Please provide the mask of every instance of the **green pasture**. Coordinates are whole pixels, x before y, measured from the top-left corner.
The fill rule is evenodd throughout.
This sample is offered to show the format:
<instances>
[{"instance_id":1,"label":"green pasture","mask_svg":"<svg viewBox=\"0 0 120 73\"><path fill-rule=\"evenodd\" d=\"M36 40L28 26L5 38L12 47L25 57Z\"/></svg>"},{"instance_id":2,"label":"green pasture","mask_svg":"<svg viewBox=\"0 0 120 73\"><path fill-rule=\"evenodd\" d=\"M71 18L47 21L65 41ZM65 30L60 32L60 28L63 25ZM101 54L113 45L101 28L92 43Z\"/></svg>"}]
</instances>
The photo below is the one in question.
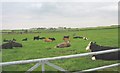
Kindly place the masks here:
<instances>
[{"instance_id":1,"label":"green pasture","mask_svg":"<svg viewBox=\"0 0 120 73\"><path fill-rule=\"evenodd\" d=\"M108 29L96 30L72 31L52 32L54 31L50 32L51 31L41 33L37 33L19 34L4 34L2 35L2 39L11 39L15 38L17 41L18 42L23 44L23 47L21 48L7 49L3 49L2 52L2 61L5 62L13 61L24 60L34 59L43 58L53 57L60 56L70 55L75 54L79 54L89 52L85 50L86 47L90 41L94 41L98 43L97 44L101 45L110 46L118 46L118 28L115 29ZM51 61L51 63L55 64L69 71L78 71L101 66L112 64L117 62L119 61L109 61L99 60L93 61L91 60L91 56L86 56L88 57L83 57L79 58L69 59L61 60ZM27 70L35 64L36 63L30 63L32 64L14 65L8 66L3 68L4 71L25 71ZM71 47L65 48L54 48L55 46L63 41L62 39L64 35L69 35L70 37ZM53 37L57 39L53 42L44 42L43 40L35 41L33 39L34 36L40 35L38 36L42 37ZM73 39L73 34L79 35L80 36L84 36L88 38L90 40L77 39ZM45 70L48 71L58 71L46 65L45 66ZM105 69L108 70L112 71L116 71L119 69L117 68L111 68L109 69ZM37 71L41 71L41 66L34 70ZM28 41L20 41L24 38L28 38Z\"/></svg>"}]
</instances>

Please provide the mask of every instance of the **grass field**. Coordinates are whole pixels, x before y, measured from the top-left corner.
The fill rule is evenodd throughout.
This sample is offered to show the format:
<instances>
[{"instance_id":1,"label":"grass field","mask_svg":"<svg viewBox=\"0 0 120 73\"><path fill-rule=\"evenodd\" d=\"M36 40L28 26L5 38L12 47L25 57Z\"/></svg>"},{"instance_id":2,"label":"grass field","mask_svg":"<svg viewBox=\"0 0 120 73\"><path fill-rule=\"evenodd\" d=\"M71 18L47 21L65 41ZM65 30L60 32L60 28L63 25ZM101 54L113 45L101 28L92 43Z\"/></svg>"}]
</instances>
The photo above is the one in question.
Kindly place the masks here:
<instances>
[{"instance_id":1,"label":"grass field","mask_svg":"<svg viewBox=\"0 0 120 73\"><path fill-rule=\"evenodd\" d=\"M110 29L94 30L74 31L60 32L48 32L27 34L3 34L2 36L3 40L4 38L8 39L12 39L14 38L19 42L23 44L23 47L21 48L7 49L3 49L2 52L2 61L5 62L11 61L24 60L34 59L41 58L53 57L60 56L76 54L84 53L88 52L85 49L89 42L92 41L96 41L98 45L114 46L118 46L118 28L114 29ZM118 62L119 61L108 61L100 60L92 61L90 56L85 57L70 59L61 60L51 61L51 63L53 63L69 71L77 71L86 69L93 68L105 65L107 65ZM3 68L4 71L25 71L27 70L35 64L33 62L33 64L15 65L4 67ZM64 41L62 39L64 35L69 35L70 37L71 47L67 48L55 48L53 47ZM36 35L48 37L55 37L56 39L56 41L48 43L41 40L37 41L33 41L33 37L36 36ZM75 39L71 38L73 37L73 33L74 34L87 37L90 40ZM50 67L45 65L45 70L50 71L56 71L56 70ZM117 71L119 69L117 68L110 68L105 70ZM28 37L28 41L20 41L24 38ZM34 70L37 71L41 71L41 66Z\"/></svg>"}]
</instances>

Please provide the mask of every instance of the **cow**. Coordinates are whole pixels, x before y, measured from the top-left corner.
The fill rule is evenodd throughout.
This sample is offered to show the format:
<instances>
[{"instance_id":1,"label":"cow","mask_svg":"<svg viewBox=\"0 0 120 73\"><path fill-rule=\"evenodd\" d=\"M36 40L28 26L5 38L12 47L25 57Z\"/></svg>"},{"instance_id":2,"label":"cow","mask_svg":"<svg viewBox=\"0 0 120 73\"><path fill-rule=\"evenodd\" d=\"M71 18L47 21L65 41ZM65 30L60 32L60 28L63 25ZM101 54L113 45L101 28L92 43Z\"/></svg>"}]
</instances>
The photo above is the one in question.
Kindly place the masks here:
<instances>
[{"instance_id":1,"label":"cow","mask_svg":"<svg viewBox=\"0 0 120 73\"><path fill-rule=\"evenodd\" d=\"M33 40L39 40L39 36L34 36Z\"/></svg>"},{"instance_id":2,"label":"cow","mask_svg":"<svg viewBox=\"0 0 120 73\"><path fill-rule=\"evenodd\" d=\"M3 42L9 42L11 40L8 40L4 39Z\"/></svg>"},{"instance_id":3,"label":"cow","mask_svg":"<svg viewBox=\"0 0 120 73\"><path fill-rule=\"evenodd\" d=\"M27 41L27 38L23 38L25 39L22 39L22 41Z\"/></svg>"},{"instance_id":4,"label":"cow","mask_svg":"<svg viewBox=\"0 0 120 73\"><path fill-rule=\"evenodd\" d=\"M83 39L83 37L81 36L75 36L72 38L76 39L78 38L81 39L79 38Z\"/></svg>"},{"instance_id":5,"label":"cow","mask_svg":"<svg viewBox=\"0 0 120 73\"><path fill-rule=\"evenodd\" d=\"M73 39L78 39L76 38L87 40L89 39L87 37L79 36L74 36Z\"/></svg>"},{"instance_id":6,"label":"cow","mask_svg":"<svg viewBox=\"0 0 120 73\"><path fill-rule=\"evenodd\" d=\"M14 47L22 47L22 44L12 41L7 42L9 43L5 43L0 46L0 49L12 49Z\"/></svg>"},{"instance_id":7,"label":"cow","mask_svg":"<svg viewBox=\"0 0 120 73\"><path fill-rule=\"evenodd\" d=\"M92 56L92 60L98 60L96 59L100 60L98 59L103 60L120 60L120 56L118 55L120 55L120 51L116 51L118 52L105 53L105 54L94 55ZM105 46L101 46L97 44L95 43L97 42L90 42L86 48L86 50L90 50L91 52L95 52L100 51L113 49L117 49L119 47L115 47Z\"/></svg>"},{"instance_id":8,"label":"cow","mask_svg":"<svg viewBox=\"0 0 120 73\"><path fill-rule=\"evenodd\" d=\"M65 41L69 41L69 36L64 36L63 39Z\"/></svg>"},{"instance_id":9,"label":"cow","mask_svg":"<svg viewBox=\"0 0 120 73\"><path fill-rule=\"evenodd\" d=\"M46 42L52 42L54 41L48 38L47 38L43 40Z\"/></svg>"},{"instance_id":10,"label":"cow","mask_svg":"<svg viewBox=\"0 0 120 73\"><path fill-rule=\"evenodd\" d=\"M22 44L15 42L11 41L10 43L12 43L12 46L15 47L23 47Z\"/></svg>"},{"instance_id":11,"label":"cow","mask_svg":"<svg viewBox=\"0 0 120 73\"><path fill-rule=\"evenodd\" d=\"M38 38L42 40L46 38L44 37L40 37L41 38Z\"/></svg>"},{"instance_id":12,"label":"cow","mask_svg":"<svg viewBox=\"0 0 120 73\"><path fill-rule=\"evenodd\" d=\"M13 38L12 41L16 41L17 40Z\"/></svg>"},{"instance_id":13,"label":"cow","mask_svg":"<svg viewBox=\"0 0 120 73\"><path fill-rule=\"evenodd\" d=\"M0 48L1 49L12 49L13 47L11 43L5 43L1 45Z\"/></svg>"},{"instance_id":14,"label":"cow","mask_svg":"<svg viewBox=\"0 0 120 73\"><path fill-rule=\"evenodd\" d=\"M51 39L53 41L57 40L54 38L48 38Z\"/></svg>"},{"instance_id":15,"label":"cow","mask_svg":"<svg viewBox=\"0 0 120 73\"><path fill-rule=\"evenodd\" d=\"M54 47L57 48L61 48L70 47L71 45L69 41L64 41L66 42L61 43Z\"/></svg>"}]
</instances>

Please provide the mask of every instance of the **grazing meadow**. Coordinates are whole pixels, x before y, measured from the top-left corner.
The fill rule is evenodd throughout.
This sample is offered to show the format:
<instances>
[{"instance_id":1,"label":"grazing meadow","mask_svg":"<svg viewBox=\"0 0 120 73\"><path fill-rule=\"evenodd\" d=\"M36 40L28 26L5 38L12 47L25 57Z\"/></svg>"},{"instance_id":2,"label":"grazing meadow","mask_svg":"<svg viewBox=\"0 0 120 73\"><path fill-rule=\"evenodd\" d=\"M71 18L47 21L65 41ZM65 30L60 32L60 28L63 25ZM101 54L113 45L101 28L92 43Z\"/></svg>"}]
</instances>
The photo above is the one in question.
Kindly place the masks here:
<instances>
[{"instance_id":1,"label":"grazing meadow","mask_svg":"<svg viewBox=\"0 0 120 73\"><path fill-rule=\"evenodd\" d=\"M95 41L97 44L107 46L120 47L120 45L118 45L118 29L120 29L120 28L102 27L97 27L95 28L77 29L72 29L72 28L68 30L67 29L63 30L57 30L57 29L53 31L54 30L36 30L41 32L39 33L32 33L14 34L2 34L2 40L0 41L3 41L3 39L7 39L9 40L14 38L18 41L16 42L22 43L23 47L21 48L6 49L2 49L2 61L5 62L13 61L24 60L36 59L53 57L70 55L77 54L85 53L89 52L85 50L85 49L90 41ZM91 56L85 56L87 57L76 58L60 60L50 61L50 62L63 68L66 70L71 71L78 71L93 68L98 67L115 63L119 62L117 61L113 61L97 60L95 61L91 60ZM34 65L36 64L34 63L32 63L30 64L13 65L9 66L3 67L3 71L26 71ZM66 48L55 48L56 45L62 42L63 42L63 36L66 36L64 35L68 35L70 36L70 40L71 46ZM54 37L56 40L52 42L45 42L42 40L33 40L33 37L38 35L41 37L45 37L49 38L50 37ZM90 40L77 39L73 39L73 37L74 35L79 36L84 36L88 38ZM48 71L57 71L57 70L47 65L45 65L45 70ZM106 70L111 71L116 71L119 69L116 67L108 69L104 69ZM35 71L41 71L41 66L34 70ZM25 38L29 38L28 39L27 41L23 41L21 40ZM109 28L111 29L108 29Z\"/></svg>"}]
</instances>

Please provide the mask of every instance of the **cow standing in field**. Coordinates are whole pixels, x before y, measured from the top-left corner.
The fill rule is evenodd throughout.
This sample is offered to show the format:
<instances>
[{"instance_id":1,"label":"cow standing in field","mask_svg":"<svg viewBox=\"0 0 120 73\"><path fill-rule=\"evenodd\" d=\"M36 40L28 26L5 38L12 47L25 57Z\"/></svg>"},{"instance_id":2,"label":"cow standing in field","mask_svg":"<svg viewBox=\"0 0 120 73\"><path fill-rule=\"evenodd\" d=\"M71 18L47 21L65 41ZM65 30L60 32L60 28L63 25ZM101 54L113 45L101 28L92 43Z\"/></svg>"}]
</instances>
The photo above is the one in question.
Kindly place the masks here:
<instances>
[{"instance_id":1,"label":"cow standing in field","mask_svg":"<svg viewBox=\"0 0 120 73\"><path fill-rule=\"evenodd\" d=\"M118 52L105 53L105 54L94 55L92 56L92 60L98 60L96 59L107 60L120 60L120 51L116 51ZM100 51L113 49L117 49L119 47L115 47L103 46L97 45L96 42L90 42L86 48L86 50L90 50L91 52L95 52Z\"/></svg>"}]
</instances>

